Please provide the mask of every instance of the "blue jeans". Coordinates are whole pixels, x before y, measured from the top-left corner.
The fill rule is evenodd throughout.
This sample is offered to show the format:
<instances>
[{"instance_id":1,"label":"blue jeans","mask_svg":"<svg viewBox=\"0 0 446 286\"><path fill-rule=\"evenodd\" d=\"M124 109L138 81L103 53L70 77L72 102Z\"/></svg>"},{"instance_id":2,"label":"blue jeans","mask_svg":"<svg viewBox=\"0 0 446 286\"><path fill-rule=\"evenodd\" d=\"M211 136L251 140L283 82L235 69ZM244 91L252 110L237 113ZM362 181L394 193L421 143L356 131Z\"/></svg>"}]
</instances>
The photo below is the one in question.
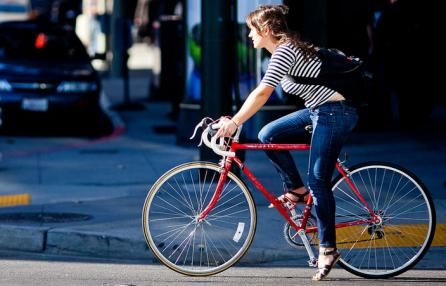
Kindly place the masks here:
<instances>
[{"instance_id":1,"label":"blue jeans","mask_svg":"<svg viewBox=\"0 0 446 286\"><path fill-rule=\"evenodd\" d=\"M356 125L358 118L355 108L348 105L343 102L329 102L312 109L303 109L284 116L264 126L257 136L262 143L302 143L302 139L305 132L304 127L311 124L313 125L308 171L308 181L307 185L314 199L314 207L317 218L319 245L325 247L336 247L335 214L335 202L331 188L331 181L337 158L348 135ZM304 186L293 159L289 151L266 151L268 156L279 173L287 188L291 190Z\"/></svg>"}]
</instances>

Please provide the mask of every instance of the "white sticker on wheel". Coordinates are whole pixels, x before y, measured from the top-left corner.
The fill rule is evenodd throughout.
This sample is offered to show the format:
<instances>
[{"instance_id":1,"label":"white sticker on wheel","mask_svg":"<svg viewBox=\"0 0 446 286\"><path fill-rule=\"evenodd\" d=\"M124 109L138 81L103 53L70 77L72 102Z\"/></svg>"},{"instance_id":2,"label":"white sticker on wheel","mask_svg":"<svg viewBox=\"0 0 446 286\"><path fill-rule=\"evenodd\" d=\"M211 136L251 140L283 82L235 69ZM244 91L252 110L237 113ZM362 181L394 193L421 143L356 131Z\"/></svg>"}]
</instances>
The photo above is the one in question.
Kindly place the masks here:
<instances>
[{"instance_id":1,"label":"white sticker on wheel","mask_svg":"<svg viewBox=\"0 0 446 286\"><path fill-rule=\"evenodd\" d=\"M234 235L233 239L235 242L239 242L240 239L244 231L245 225L245 223L239 222L238 225L237 229Z\"/></svg>"}]
</instances>

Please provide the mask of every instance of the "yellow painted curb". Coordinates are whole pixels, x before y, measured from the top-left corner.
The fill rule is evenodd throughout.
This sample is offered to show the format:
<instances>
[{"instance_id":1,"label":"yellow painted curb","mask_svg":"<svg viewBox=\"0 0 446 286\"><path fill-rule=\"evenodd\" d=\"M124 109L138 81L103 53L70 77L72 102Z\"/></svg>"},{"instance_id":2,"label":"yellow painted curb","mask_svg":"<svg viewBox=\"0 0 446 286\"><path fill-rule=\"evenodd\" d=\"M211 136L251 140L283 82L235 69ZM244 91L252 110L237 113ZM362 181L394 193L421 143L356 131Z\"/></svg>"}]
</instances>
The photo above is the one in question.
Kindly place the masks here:
<instances>
[{"instance_id":1,"label":"yellow painted curb","mask_svg":"<svg viewBox=\"0 0 446 286\"><path fill-rule=\"evenodd\" d=\"M5 195L0 195L0 207L11 206L22 205L26 205L31 203L31 194L28 194L27 193L23 194Z\"/></svg>"},{"instance_id":2,"label":"yellow painted curb","mask_svg":"<svg viewBox=\"0 0 446 286\"><path fill-rule=\"evenodd\" d=\"M338 248L374 248L397 247L413 247L421 245L423 243L427 229L427 225L423 224L407 224L405 225L392 225L384 226L384 236L380 237L374 234L373 235L369 234L366 227L362 226L354 226L341 228L337 229L337 244ZM432 246L446 246L446 224L437 224L434 238L432 242Z\"/></svg>"}]
</instances>

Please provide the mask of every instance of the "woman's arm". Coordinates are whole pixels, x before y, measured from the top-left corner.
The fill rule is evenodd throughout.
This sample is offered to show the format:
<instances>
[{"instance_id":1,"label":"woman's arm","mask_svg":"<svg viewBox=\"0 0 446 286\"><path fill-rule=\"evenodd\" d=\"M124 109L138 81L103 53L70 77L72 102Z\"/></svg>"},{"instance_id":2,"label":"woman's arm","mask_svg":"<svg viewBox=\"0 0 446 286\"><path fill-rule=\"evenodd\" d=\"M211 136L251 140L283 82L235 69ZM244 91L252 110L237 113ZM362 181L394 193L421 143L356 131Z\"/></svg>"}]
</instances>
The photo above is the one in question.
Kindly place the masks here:
<instances>
[{"instance_id":1,"label":"woman's arm","mask_svg":"<svg viewBox=\"0 0 446 286\"><path fill-rule=\"evenodd\" d=\"M222 124L217 133L216 136L221 137L229 137L235 132L236 128L245 122L257 112L267 101L271 95L274 90L274 88L265 84L261 83L251 92L241 108L232 119L222 120Z\"/></svg>"}]
</instances>

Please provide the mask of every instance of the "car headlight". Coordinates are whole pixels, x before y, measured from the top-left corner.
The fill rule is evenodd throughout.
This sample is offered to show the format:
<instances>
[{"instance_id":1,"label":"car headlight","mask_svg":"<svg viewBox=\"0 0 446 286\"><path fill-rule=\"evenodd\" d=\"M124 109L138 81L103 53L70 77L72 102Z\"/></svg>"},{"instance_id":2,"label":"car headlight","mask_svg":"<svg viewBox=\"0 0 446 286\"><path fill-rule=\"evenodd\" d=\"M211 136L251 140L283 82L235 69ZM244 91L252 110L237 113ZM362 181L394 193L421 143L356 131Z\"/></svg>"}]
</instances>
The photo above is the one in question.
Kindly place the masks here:
<instances>
[{"instance_id":1,"label":"car headlight","mask_svg":"<svg viewBox=\"0 0 446 286\"><path fill-rule=\"evenodd\" d=\"M8 81L6 80L0 80L0 91L11 91L12 89L12 88Z\"/></svg>"},{"instance_id":2,"label":"car headlight","mask_svg":"<svg viewBox=\"0 0 446 286\"><path fill-rule=\"evenodd\" d=\"M69 81L68 81L59 84L58 88L57 86L57 91L63 93L79 93L96 91L98 90L98 86L96 83L92 82Z\"/></svg>"}]
</instances>

